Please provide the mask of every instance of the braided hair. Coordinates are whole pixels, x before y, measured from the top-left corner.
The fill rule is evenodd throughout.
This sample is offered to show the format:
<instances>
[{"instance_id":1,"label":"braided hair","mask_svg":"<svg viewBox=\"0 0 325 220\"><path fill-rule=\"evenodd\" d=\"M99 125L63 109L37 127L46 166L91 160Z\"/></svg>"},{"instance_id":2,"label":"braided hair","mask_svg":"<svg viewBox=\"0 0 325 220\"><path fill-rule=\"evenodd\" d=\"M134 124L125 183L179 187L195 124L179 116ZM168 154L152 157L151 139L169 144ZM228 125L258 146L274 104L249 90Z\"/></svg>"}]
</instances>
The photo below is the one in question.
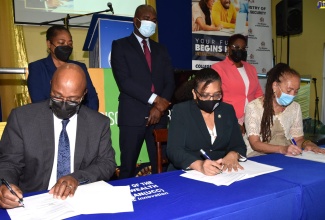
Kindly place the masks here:
<instances>
[{"instance_id":1,"label":"braided hair","mask_svg":"<svg viewBox=\"0 0 325 220\"><path fill-rule=\"evenodd\" d=\"M274 92L272 87L274 82L280 83L283 79L283 77L291 75L294 76L300 77L299 73L297 72L288 65L284 63L280 63L276 65L273 68L267 72L267 80L265 88L265 92L263 106L264 110L261 122L261 129L260 133L262 137L262 141L265 142L269 142L269 141L271 137L271 126L273 126L273 115L275 115L273 104Z\"/></svg>"}]
</instances>

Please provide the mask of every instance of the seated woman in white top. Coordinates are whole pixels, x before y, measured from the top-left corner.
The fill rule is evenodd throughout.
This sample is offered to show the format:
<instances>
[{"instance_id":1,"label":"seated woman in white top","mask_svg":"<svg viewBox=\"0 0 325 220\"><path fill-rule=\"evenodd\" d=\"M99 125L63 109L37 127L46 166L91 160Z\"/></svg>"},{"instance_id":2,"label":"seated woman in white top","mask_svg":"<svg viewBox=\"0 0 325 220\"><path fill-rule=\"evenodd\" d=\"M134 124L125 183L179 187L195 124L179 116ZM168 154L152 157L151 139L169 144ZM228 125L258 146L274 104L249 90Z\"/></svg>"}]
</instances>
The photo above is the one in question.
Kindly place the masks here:
<instances>
[{"instance_id":1,"label":"seated woman in white top","mask_svg":"<svg viewBox=\"0 0 325 220\"><path fill-rule=\"evenodd\" d=\"M295 156L301 154L303 150L308 151L313 151L319 153L325 153L325 149L320 148L309 140L304 139L303 127L301 109L299 103L292 101L297 94L300 87L300 75L294 70L290 68L287 64L279 63L267 73L267 81L265 91L265 96L256 99L249 103L246 108L245 121L246 130L250 144L254 151L247 156L251 156L270 153L278 153Z\"/></svg>"}]
</instances>

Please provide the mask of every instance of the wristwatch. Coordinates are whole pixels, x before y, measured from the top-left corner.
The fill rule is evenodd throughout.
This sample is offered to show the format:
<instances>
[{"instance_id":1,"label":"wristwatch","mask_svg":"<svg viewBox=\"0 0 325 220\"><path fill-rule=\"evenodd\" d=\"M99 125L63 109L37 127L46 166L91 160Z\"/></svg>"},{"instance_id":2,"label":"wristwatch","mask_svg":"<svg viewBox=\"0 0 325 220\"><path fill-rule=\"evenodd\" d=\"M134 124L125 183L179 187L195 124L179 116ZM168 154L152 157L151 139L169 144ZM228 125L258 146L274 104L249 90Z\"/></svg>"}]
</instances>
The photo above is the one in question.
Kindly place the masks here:
<instances>
[{"instance_id":1,"label":"wristwatch","mask_svg":"<svg viewBox=\"0 0 325 220\"><path fill-rule=\"evenodd\" d=\"M241 162L246 162L247 160L247 158L241 155L237 152L238 156L238 161Z\"/></svg>"}]
</instances>

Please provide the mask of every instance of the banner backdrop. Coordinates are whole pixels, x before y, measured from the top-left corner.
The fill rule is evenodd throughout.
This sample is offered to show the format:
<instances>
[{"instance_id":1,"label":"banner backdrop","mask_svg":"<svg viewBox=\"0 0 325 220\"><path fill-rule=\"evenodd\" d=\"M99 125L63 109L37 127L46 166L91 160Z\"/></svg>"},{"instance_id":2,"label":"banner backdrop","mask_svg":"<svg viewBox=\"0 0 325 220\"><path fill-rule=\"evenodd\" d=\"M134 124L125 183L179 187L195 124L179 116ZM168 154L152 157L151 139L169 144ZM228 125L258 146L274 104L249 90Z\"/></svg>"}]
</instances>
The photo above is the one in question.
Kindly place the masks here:
<instances>
[{"instance_id":1,"label":"banner backdrop","mask_svg":"<svg viewBox=\"0 0 325 220\"><path fill-rule=\"evenodd\" d=\"M247 61L252 64L256 67L258 73L266 74L266 72L272 68L274 64L273 61L272 29L271 22L271 0L249 0L248 21L249 19L248 38L248 54Z\"/></svg>"},{"instance_id":2,"label":"banner backdrop","mask_svg":"<svg viewBox=\"0 0 325 220\"><path fill-rule=\"evenodd\" d=\"M89 73L94 86L98 94L99 102L99 112L105 115L110 118L111 137L112 141L112 145L115 151L115 156L116 162L119 167L120 163L120 159L119 138L119 129L117 125L118 109L118 99L119 91L112 73L112 69L88 68ZM148 156L146 149L145 144L144 144L141 150L140 155L138 159L138 163L144 163L149 161Z\"/></svg>"},{"instance_id":3,"label":"banner backdrop","mask_svg":"<svg viewBox=\"0 0 325 220\"><path fill-rule=\"evenodd\" d=\"M198 28L196 24L198 17L204 17L204 21L207 21L203 12L200 8L198 0L192 0L192 69L198 69L210 67L213 63L224 60L227 52L227 39L232 35L238 33L242 34L248 38L248 54L247 61L255 66L258 73L266 73L272 66L272 39L271 16L271 0L243 0L231 1L225 19L222 9L223 5L218 1L214 1L212 8L210 12L211 27L218 27L221 18L223 27L219 30L209 30L209 31Z\"/></svg>"}]
</instances>

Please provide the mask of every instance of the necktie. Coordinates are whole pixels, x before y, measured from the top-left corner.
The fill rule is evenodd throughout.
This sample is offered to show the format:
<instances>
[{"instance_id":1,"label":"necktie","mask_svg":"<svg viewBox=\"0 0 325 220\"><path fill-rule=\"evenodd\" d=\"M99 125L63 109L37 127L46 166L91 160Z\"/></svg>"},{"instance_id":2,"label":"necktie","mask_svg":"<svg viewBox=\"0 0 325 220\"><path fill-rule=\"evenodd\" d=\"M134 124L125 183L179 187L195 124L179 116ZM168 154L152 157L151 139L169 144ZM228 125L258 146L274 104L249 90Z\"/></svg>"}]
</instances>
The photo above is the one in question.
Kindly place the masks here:
<instances>
[{"instance_id":1,"label":"necktie","mask_svg":"<svg viewBox=\"0 0 325 220\"><path fill-rule=\"evenodd\" d=\"M64 119L66 120L62 120L62 130L59 137L58 150L57 172L57 180L63 176L70 174L70 147L69 138L66 129L66 127L69 121L69 119Z\"/></svg>"},{"instance_id":2,"label":"necktie","mask_svg":"<svg viewBox=\"0 0 325 220\"><path fill-rule=\"evenodd\" d=\"M146 59L150 70L151 72L151 54L147 44L146 40L143 39L142 41L144 53ZM155 88L154 90L154 86L152 83L151 92L154 92Z\"/></svg>"},{"instance_id":3,"label":"necktie","mask_svg":"<svg viewBox=\"0 0 325 220\"><path fill-rule=\"evenodd\" d=\"M146 40L143 39L142 41L144 53L146 59L150 70L151 72L151 54L147 44Z\"/></svg>"}]
</instances>

